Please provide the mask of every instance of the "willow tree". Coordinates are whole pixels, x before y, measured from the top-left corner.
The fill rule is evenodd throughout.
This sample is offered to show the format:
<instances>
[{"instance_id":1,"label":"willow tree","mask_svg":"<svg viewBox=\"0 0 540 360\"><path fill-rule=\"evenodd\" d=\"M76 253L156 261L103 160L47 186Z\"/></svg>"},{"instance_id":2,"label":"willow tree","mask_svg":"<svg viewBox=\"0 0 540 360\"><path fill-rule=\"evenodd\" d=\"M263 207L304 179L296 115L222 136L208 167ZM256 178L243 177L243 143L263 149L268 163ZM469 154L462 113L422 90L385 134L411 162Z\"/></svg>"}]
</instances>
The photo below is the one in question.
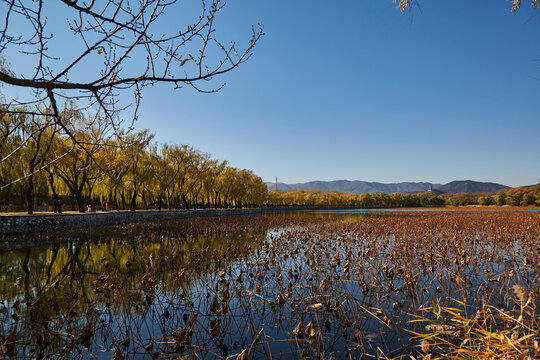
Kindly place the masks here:
<instances>
[{"instance_id":1,"label":"willow tree","mask_svg":"<svg viewBox=\"0 0 540 360\"><path fill-rule=\"evenodd\" d=\"M39 169L47 166L49 162L51 150L55 143L58 130L56 126L46 127L42 127L40 121L34 121L35 116L30 115L27 123L23 128L23 134L35 133L30 138L30 140L20 153L18 159L17 166L22 169L22 177L26 186L26 194L27 210L28 214L33 214L34 210L35 194L35 178L39 173Z\"/></svg>"},{"instance_id":2,"label":"willow tree","mask_svg":"<svg viewBox=\"0 0 540 360\"><path fill-rule=\"evenodd\" d=\"M56 138L55 144L50 151L51 158L57 158L59 154L66 154L59 160L53 163L50 170L53 175L60 179L69 190L71 196L74 197L77 204L78 211L85 212L85 206L91 196L93 186L91 182L104 176L104 165L99 162L105 162L107 159L98 155L103 149L103 144L98 140L102 138L103 129L98 125L95 118L89 118L80 117L74 126L73 138L66 136ZM76 147L77 143L85 144L85 150Z\"/></svg>"},{"instance_id":3,"label":"willow tree","mask_svg":"<svg viewBox=\"0 0 540 360\"><path fill-rule=\"evenodd\" d=\"M145 182L148 181L151 175L148 171L151 167L148 163L152 160L149 155L148 149L153 138L152 134L145 130L129 136L130 137L129 141L130 145L127 149L127 158L128 170L125 178L123 182L126 193L122 192L121 195L124 208L125 195L129 196L130 206L130 210L135 211L137 208L137 200L140 198L145 201L142 191Z\"/></svg>"}]
</instances>

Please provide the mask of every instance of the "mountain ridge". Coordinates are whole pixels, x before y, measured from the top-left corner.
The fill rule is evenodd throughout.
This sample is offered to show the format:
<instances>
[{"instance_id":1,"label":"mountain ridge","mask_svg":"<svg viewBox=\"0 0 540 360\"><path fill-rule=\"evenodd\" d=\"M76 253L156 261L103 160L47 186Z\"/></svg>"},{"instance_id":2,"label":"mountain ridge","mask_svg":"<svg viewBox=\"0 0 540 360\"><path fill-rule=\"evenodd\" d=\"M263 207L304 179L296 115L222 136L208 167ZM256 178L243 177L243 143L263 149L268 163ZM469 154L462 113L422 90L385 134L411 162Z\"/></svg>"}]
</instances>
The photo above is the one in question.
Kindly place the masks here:
<instances>
[{"instance_id":1,"label":"mountain ridge","mask_svg":"<svg viewBox=\"0 0 540 360\"><path fill-rule=\"evenodd\" d=\"M507 189L511 189L508 186L490 182L481 182L469 180L457 180L444 184L440 184L425 182L411 182L389 183L372 182L356 180L343 180L323 181L317 180L304 183L287 184L278 182L278 190L285 191L304 190L337 191L356 194L369 193L419 193L431 190L438 193L463 193L461 192L474 193L478 192L487 193L494 193L500 190ZM268 190L275 190L276 183L266 182Z\"/></svg>"}]
</instances>

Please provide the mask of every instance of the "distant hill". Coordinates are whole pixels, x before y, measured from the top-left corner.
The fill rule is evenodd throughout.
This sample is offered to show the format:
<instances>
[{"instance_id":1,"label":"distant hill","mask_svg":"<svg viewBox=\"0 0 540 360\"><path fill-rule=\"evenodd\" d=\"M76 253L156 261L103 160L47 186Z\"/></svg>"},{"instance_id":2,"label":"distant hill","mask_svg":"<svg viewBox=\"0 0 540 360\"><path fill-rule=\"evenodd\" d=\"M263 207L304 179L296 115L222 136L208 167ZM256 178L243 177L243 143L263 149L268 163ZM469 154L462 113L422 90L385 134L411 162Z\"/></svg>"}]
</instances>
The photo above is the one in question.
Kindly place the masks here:
<instances>
[{"instance_id":1,"label":"distant hill","mask_svg":"<svg viewBox=\"0 0 540 360\"><path fill-rule=\"evenodd\" d=\"M334 181L313 181L305 183L288 184L282 183L278 183L278 189L283 191L306 190L337 191L347 193L361 194L364 193L377 193L381 192L388 193L421 193L429 190L431 185L433 191L437 193L450 192L450 193L459 192L478 192L493 193L503 189L510 188L501 184L477 182L469 180L463 181L454 181L447 184L433 184L426 182L417 182L385 183L360 181L338 180ZM276 185L275 183L267 182L267 189L274 190Z\"/></svg>"},{"instance_id":2,"label":"distant hill","mask_svg":"<svg viewBox=\"0 0 540 360\"><path fill-rule=\"evenodd\" d=\"M540 185L540 183L537 184L524 186L520 186L523 188L529 188L533 187L538 186Z\"/></svg>"},{"instance_id":3,"label":"distant hill","mask_svg":"<svg viewBox=\"0 0 540 360\"><path fill-rule=\"evenodd\" d=\"M477 192L490 193L495 193L501 190L505 189L509 189L510 187L503 185L495 183L487 182L478 182L470 180L465 180L463 181L453 181L444 185L435 187L438 190L449 193L473 193Z\"/></svg>"},{"instance_id":4,"label":"distant hill","mask_svg":"<svg viewBox=\"0 0 540 360\"><path fill-rule=\"evenodd\" d=\"M415 193L428 191L431 183L423 182L407 182L386 184L384 183L360 181L337 180L335 181L315 181L304 183L290 184L278 183L278 188L283 191L304 190L338 191L346 193L353 193L357 194L368 193L380 193L378 192L393 193L397 192L404 193ZM268 189L275 189L275 183L267 183Z\"/></svg>"}]
</instances>

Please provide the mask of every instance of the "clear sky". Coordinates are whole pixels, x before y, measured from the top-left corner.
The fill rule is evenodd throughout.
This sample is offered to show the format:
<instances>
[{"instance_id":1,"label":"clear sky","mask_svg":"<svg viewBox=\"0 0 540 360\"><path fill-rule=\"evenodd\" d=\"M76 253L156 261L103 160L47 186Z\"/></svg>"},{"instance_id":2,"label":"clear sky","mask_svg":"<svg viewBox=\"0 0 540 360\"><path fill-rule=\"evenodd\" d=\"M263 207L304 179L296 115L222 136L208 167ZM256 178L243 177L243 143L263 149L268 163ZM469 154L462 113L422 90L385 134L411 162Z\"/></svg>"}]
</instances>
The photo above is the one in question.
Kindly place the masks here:
<instances>
[{"instance_id":1,"label":"clear sky","mask_svg":"<svg viewBox=\"0 0 540 360\"><path fill-rule=\"evenodd\" d=\"M217 94L203 95L187 89L176 91L163 87L146 94L137 128L151 128L161 142L189 143L239 167L252 169L266 181L298 182L343 179L387 182L424 181L443 183L458 179L498 182L512 186L540 183L540 12L529 9L526 3L517 15L510 12L508 2L501 0L422 1L412 16L400 14L390 0L336 1L245 0L229 2L217 29L240 40L248 38L251 23L262 22L266 33L249 62L224 78L227 86Z\"/></svg>"},{"instance_id":2,"label":"clear sky","mask_svg":"<svg viewBox=\"0 0 540 360\"><path fill-rule=\"evenodd\" d=\"M159 142L188 143L220 159L229 160L232 166L251 169L266 181L297 182L344 179L386 182L423 181L438 183L467 179L496 182L512 186L540 183L540 11L530 9L528 0L517 14L511 13L506 0L421 0L413 14L402 15L391 0L292 1L288 0L230 0L216 25L219 38L248 42L252 24L263 23L265 33L249 62L221 78L228 84L217 94L201 94L189 89L172 90L169 86L155 86L144 93L137 129L150 128Z\"/></svg>"}]
</instances>

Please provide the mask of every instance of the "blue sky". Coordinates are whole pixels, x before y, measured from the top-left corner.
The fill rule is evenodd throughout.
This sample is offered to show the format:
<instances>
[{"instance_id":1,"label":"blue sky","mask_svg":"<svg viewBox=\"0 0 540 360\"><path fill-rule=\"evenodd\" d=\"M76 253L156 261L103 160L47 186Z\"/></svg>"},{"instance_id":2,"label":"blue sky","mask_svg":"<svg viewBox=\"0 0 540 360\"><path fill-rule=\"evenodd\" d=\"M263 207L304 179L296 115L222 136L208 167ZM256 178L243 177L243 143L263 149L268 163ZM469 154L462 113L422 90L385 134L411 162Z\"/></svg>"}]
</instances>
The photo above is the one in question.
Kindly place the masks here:
<instances>
[{"instance_id":1,"label":"blue sky","mask_svg":"<svg viewBox=\"0 0 540 360\"><path fill-rule=\"evenodd\" d=\"M297 182L344 179L386 182L421 181L444 183L458 179L497 182L512 186L540 183L540 11L534 11L526 4L516 15L509 11L509 2L502 0L460 0L448 1L422 0L412 14L401 15L391 0L296 1L272 0L233 0L228 2L216 25L218 37L246 43L249 38L252 24L262 23L265 32L250 61L220 79L228 84L217 94L201 94L187 88L173 91L169 86L155 86L144 93L137 129L151 129L159 142L188 143L220 159L229 160L232 166L251 169L267 181ZM179 20L173 16L167 26L174 27Z\"/></svg>"},{"instance_id":2,"label":"blue sky","mask_svg":"<svg viewBox=\"0 0 540 360\"><path fill-rule=\"evenodd\" d=\"M400 14L391 1L278 1L255 0L229 2L217 30L238 40L247 39L252 23L262 22L266 33L249 62L224 78L227 86L217 94L203 95L187 89L175 91L162 87L146 94L138 128L152 128L159 141L189 143L239 167L252 169L266 181L296 182L343 179L387 182L424 181L443 183L458 179L492 181L514 186L540 182L540 15L526 6L516 15L510 12L506 1L422 1L412 16Z\"/></svg>"}]
</instances>

